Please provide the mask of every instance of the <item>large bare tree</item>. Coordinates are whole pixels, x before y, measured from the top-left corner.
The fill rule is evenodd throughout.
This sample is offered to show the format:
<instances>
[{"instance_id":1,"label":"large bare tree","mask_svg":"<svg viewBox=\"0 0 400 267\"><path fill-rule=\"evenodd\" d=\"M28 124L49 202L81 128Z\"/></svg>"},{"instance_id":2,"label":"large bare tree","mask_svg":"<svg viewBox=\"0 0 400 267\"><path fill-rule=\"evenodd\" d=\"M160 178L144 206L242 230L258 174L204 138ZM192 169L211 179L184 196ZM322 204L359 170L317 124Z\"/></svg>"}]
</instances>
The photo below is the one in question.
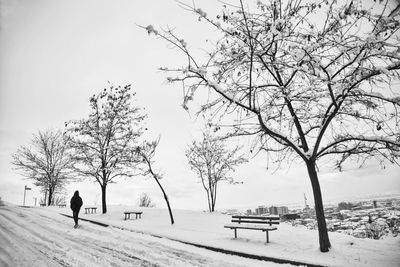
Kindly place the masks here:
<instances>
[{"instance_id":1,"label":"large bare tree","mask_svg":"<svg viewBox=\"0 0 400 267\"><path fill-rule=\"evenodd\" d=\"M134 168L132 168L135 161L131 152L133 148L137 146L137 141L143 132L142 121L146 118L141 113L141 109L133 104L133 98L136 94L131 91L131 85L127 85L123 87L119 86L115 87L111 85L108 89L105 89L90 98L90 105L91 111L88 118L76 121L72 121L67 123L69 139L69 143L74 152L74 159L77 163L75 169L81 176L92 178L100 185L102 194L102 212L107 213L106 198L106 189L109 184L115 182L117 177L125 176L128 177L134 175Z\"/></svg>"},{"instance_id":2,"label":"large bare tree","mask_svg":"<svg viewBox=\"0 0 400 267\"><path fill-rule=\"evenodd\" d=\"M12 156L12 163L18 171L19 169L22 175L34 181L34 185L40 187L46 195L48 191L47 205L51 205L56 193L62 190L63 186L72 178L72 173L73 161L71 157L68 153L68 148L66 145L66 140L61 131L49 131L39 131L38 134L34 134L30 146L21 146Z\"/></svg>"},{"instance_id":3,"label":"large bare tree","mask_svg":"<svg viewBox=\"0 0 400 267\"><path fill-rule=\"evenodd\" d=\"M231 149L227 146L226 141L210 134L209 130L206 130L203 134L201 141L193 141L191 145L189 145L186 151L186 155L191 170L193 170L200 179L204 189L206 191L208 204L209 212L214 212L217 199L217 195L218 183L224 181L233 184L237 183L230 175L235 169L239 165L247 161L243 156L238 154L240 149L241 148L237 146Z\"/></svg>"},{"instance_id":4,"label":"large bare tree","mask_svg":"<svg viewBox=\"0 0 400 267\"><path fill-rule=\"evenodd\" d=\"M340 168L347 159L357 159L362 164L374 156L382 162L398 163L400 148L399 109L400 103L399 88L400 48L399 33L400 19L396 1L312 1L290 0L258 1L254 7L239 0L236 6L226 6L218 16L212 18L202 9L183 4L184 8L192 12L212 29L206 37L211 47L204 56L198 56L185 40L176 35L173 30L156 28L151 25L144 27L148 32L167 42L183 54L188 62L182 67L162 69L175 75L168 78L169 82L177 82L184 85L184 107L202 91L211 91L209 101L202 105L200 112L212 112L216 118L231 122L232 135L251 135L257 139L258 150L275 153L279 159L300 159L307 169L313 192L319 235L320 251L327 252L331 246L327 231L320 185L317 172L317 161L328 156L336 161L336 167ZM219 39L213 43L212 36L219 33ZM234 114L236 120L230 120Z\"/></svg>"}]
</instances>

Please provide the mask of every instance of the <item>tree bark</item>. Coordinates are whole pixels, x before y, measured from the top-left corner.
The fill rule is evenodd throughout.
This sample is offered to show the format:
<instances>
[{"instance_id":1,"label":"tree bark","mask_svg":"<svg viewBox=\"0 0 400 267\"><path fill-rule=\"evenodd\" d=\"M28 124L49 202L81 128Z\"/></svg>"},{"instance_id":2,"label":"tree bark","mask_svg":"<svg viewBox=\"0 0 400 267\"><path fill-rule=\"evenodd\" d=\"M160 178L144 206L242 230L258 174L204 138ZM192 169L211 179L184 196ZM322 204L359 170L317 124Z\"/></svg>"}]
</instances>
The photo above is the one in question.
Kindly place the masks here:
<instances>
[{"instance_id":1,"label":"tree bark","mask_svg":"<svg viewBox=\"0 0 400 267\"><path fill-rule=\"evenodd\" d=\"M316 216L318 226L319 238L320 252L328 252L331 246L328 234L324 212L322 197L321 190L315 166L315 161L310 161L306 162L308 172L310 180L312 185L314 200Z\"/></svg>"},{"instance_id":2,"label":"tree bark","mask_svg":"<svg viewBox=\"0 0 400 267\"><path fill-rule=\"evenodd\" d=\"M206 189L207 197L208 204L209 212L212 212L210 198L209 190Z\"/></svg>"},{"instance_id":3,"label":"tree bark","mask_svg":"<svg viewBox=\"0 0 400 267\"><path fill-rule=\"evenodd\" d=\"M102 195L102 212L104 215L107 211L106 200L106 185L101 185Z\"/></svg>"},{"instance_id":4,"label":"tree bark","mask_svg":"<svg viewBox=\"0 0 400 267\"><path fill-rule=\"evenodd\" d=\"M154 178L162 191L165 201L166 201L169 212L171 222L172 226L174 224L174 220L172 212L169 201L168 197L165 192L161 184L157 178L153 176Z\"/></svg>"},{"instance_id":5,"label":"tree bark","mask_svg":"<svg viewBox=\"0 0 400 267\"><path fill-rule=\"evenodd\" d=\"M217 194L217 181L215 181L214 186L214 192L213 197L212 210L214 213L215 209Z\"/></svg>"},{"instance_id":6,"label":"tree bark","mask_svg":"<svg viewBox=\"0 0 400 267\"><path fill-rule=\"evenodd\" d=\"M49 193L48 198L48 206L50 206L52 201L53 193L52 189L51 188L50 186L48 189Z\"/></svg>"}]
</instances>

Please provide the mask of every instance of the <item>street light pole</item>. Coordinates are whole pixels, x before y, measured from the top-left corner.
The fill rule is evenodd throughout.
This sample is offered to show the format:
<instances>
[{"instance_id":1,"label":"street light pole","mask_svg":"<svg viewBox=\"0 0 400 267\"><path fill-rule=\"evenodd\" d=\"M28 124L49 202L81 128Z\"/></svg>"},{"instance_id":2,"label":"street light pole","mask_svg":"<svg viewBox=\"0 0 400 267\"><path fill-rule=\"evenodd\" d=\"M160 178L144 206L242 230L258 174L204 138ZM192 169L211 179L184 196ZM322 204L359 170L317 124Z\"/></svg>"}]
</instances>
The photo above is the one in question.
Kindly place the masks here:
<instances>
[{"instance_id":1,"label":"street light pole","mask_svg":"<svg viewBox=\"0 0 400 267\"><path fill-rule=\"evenodd\" d=\"M23 206L25 206L25 202L26 192L26 186L25 184L24 193Z\"/></svg>"},{"instance_id":2,"label":"street light pole","mask_svg":"<svg viewBox=\"0 0 400 267\"><path fill-rule=\"evenodd\" d=\"M23 206L25 206L26 190L31 190L31 188L30 188L25 185L24 191L24 195Z\"/></svg>"}]
</instances>

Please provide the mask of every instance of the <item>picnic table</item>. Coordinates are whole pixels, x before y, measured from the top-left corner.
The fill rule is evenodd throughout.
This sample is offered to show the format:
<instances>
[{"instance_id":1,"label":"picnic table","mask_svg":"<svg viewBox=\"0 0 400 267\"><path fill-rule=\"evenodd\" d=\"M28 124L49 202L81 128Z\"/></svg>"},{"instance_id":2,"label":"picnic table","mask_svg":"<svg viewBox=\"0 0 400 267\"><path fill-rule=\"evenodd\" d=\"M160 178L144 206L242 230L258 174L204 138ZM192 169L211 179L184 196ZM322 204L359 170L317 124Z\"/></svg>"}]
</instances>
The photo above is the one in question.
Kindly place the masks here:
<instances>
[{"instance_id":1,"label":"picnic table","mask_svg":"<svg viewBox=\"0 0 400 267\"><path fill-rule=\"evenodd\" d=\"M133 214L137 215L136 216L136 219L141 218L142 212L140 211L125 211L124 213L125 217L124 220L130 219L130 215Z\"/></svg>"},{"instance_id":2,"label":"picnic table","mask_svg":"<svg viewBox=\"0 0 400 267\"><path fill-rule=\"evenodd\" d=\"M96 213L97 207L85 207L85 214L91 213L93 213L91 214Z\"/></svg>"}]
</instances>

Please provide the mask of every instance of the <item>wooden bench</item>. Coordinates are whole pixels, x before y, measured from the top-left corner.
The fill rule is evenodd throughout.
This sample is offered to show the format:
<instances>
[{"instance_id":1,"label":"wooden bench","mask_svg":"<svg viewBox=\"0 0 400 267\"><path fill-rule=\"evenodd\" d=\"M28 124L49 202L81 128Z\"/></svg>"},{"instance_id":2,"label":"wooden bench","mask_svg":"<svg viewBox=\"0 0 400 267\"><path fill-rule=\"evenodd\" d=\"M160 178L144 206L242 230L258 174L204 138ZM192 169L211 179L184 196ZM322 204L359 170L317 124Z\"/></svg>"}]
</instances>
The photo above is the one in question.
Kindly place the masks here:
<instances>
[{"instance_id":1,"label":"wooden bench","mask_svg":"<svg viewBox=\"0 0 400 267\"><path fill-rule=\"evenodd\" d=\"M65 208L66 206L66 204L58 204L58 207L61 208Z\"/></svg>"},{"instance_id":2,"label":"wooden bench","mask_svg":"<svg viewBox=\"0 0 400 267\"><path fill-rule=\"evenodd\" d=\"M271 226L274 224L279 224L279 217L275 216L249 216L233 215L232 218L231 223L224 226L224 228L227 228L235 230L234 231L235 238L237 238L237 229L259 230L265 232L266 232L266 243L269 243L269 231L273 231L278 229L276 226Z\"/></svg>"},{"instance_id":3,"label":"wooden bench","mask_svg":"<svg viewBox=\"0 0 400 267\"><path fill-rule=\"evenodd\" d=\"M39 205L42 207L46 206L46 204L42 203Z\"/></svg>"},{"instance_id":4,"label":"wooden bench","mask_svg":"<svg viewBox=\"0 0 400 267\"><path fill-rule=\"evenodd\" d=\"M133 214L137 215L136 216L136 219L138 219L138 216L140 220L142 213L143 212L137 211L125 211L124 213L125 217L124 220L130 219L130 215Z\"/></svg>"},{"instance_id":5,"label":"wooden bench","mask_svg":"<svg viewBox=\"0 0 400 267\"><path fill-rule=\"evenodd\" d=\"M96 213L97 207L85 207L85 214L92 213Z\"/></svg>"}]
</instances>

